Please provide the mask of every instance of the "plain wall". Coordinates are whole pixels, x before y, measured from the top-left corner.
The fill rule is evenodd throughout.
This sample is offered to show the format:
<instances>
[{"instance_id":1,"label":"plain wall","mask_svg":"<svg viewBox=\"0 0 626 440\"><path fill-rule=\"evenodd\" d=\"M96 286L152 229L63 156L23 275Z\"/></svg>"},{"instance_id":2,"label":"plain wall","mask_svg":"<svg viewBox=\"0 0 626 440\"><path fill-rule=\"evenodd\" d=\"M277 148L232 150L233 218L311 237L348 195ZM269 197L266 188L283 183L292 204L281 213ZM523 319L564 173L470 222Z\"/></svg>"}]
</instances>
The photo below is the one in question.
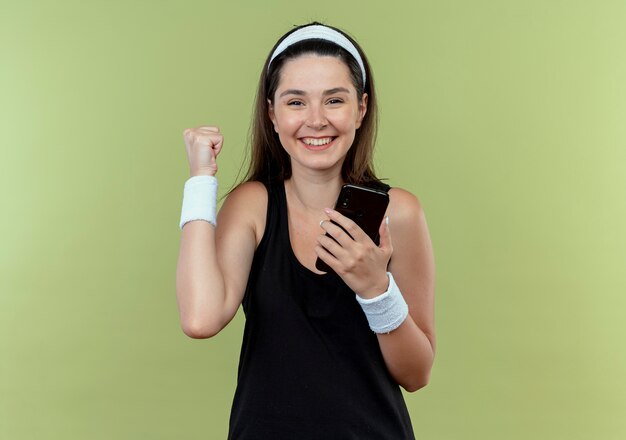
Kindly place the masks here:
<instances>
[{"instance_id":1,"label":"plain wall","mask_svg":"<svg viewBox=\"0 0 626 440\"><path fill-rule=\"evenodd\" d=\"M433 239L437 270L436 309L438 349L430 385L406 397L418 439L626 439L625 275L626 155L626 4L622 1L345 1L187 2L2 1L0 16L0 439L225 439L242 335L242 313L214 340L193 340L181 333L175 296L175 272L180 235L178 227L184 182L190 176L181 132L201 124L218 124L226 137L219 163L220 194L231 188L243 159L256 85L264 59L277 38L293 26L316 19L345 29L362 44L372 64L382 112L376 162L379 174L420 197Z\"/></svg>"}]
</instances>

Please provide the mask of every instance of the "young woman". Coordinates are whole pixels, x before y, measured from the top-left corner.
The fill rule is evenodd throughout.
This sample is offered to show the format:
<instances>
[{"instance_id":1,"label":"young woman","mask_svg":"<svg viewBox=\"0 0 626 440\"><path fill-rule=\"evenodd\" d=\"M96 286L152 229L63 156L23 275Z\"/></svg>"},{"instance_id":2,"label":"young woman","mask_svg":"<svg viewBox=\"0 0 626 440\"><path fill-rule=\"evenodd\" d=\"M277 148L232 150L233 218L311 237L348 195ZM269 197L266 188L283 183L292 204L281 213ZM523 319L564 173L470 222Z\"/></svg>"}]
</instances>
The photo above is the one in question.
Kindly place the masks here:
<instances>
[{"instance_id":1,"label":"young woman","mask_svg":"<svg viewBox=\"0 0 626 440\"><path fill-rule=\"evenodd\" d=\"M242 304L246 318L235 396L231 412L229 439L413 439L413 431L400 387L412 392L428 384L435 351L434 306L434 260L426 220L418 199L406 190L388 187L375 176L372 163L377 118L374 85L368 61L358 44L342 31L316 22L293 29L278 41L268 56L259 82L253 131L251 164L246 180L229 193L216 219L217 161L224 139L217 127L208 125L185 130L184 135L191 175L185 186L180 226L182 232L176 286L182 329L190 338L211 338L227 325ZM391 201L379 230L380 240L378 247L355 223L332 209L344 182L386 190ZM318 257L334 270L320 272L314 263Z\"/></svg>"}]
</instances>

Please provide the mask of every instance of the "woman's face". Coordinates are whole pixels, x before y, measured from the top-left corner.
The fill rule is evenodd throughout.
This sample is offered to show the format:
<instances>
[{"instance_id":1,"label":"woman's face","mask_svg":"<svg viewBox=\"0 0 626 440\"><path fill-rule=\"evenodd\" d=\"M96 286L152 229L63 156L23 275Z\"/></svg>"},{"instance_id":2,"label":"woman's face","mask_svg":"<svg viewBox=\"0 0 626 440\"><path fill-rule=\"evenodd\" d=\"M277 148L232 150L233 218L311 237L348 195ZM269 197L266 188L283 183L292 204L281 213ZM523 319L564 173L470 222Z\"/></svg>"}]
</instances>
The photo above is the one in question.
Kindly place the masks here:
<instances>
[{"instance_id":1,"label":"woman's face","mask_svg":"<svg viewBox=\"0 0 626 440\"><path fill-rule=\"evenodd\" d=\"M281 70L279 83L274 96L274 103L269 102L269 115L283 147L291 158L292 171L305 170L327 171L334 169L340 170L344 159L354 140L356 131L360 126L367 109L367 94L364 94L360 103L347 66L343 61L336 57L311 55L307 54L285 62Z\"/></svg>"}]
</instances>

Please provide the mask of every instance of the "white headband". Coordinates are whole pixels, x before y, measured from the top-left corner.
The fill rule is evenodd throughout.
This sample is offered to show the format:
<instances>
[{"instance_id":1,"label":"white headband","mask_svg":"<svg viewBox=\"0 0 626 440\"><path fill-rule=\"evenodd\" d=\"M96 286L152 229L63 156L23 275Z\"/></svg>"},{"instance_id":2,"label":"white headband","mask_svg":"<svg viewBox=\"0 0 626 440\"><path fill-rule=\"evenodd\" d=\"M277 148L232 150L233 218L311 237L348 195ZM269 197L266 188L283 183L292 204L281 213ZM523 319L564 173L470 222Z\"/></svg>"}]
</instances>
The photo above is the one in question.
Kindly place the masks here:
<instances>
[{"instance_id":1,"label":"white headband","mask_svg":"<svg viewBox=\"0 0 626 440\"><path fill-rule=\"evenodd\" d=\"M278 46L273 53L268 64L268 69L274 59L291 45L304 40L315 39L321 39L333 42L349 52L355 59L358 63L361 69L364 83L366 82L366 76L364 64L358 51L354 45L341 33L331 28L320 25L312 25L301 28L287 36Z\"/></svg>"}]
</instances>

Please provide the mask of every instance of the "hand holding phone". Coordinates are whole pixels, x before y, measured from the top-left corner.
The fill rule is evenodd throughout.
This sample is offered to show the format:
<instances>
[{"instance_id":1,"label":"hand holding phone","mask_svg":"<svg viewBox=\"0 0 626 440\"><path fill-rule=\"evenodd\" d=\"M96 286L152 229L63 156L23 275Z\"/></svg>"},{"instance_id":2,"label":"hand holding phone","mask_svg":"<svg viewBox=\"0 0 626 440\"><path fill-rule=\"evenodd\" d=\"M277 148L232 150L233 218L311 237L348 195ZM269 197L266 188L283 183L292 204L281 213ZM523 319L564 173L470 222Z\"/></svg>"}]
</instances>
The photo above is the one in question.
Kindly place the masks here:
<instances>
[{"instance_id":1,"label":"hand holding phone","mask_svg":"<svg viewBox=\"0 0 626 440\"><path fill-rule=\"evenodd\" d=\"M343 185L335 206L335 210L355 222L372 240L377 245L379 245L379 228L387 208L389 201L389 197L386 192L362 186L351 184ZM321 271L329 272L333 270L322 260L318 257L316 261L316 268ZM337 222L331 221L336 225L340 227ZM327 233L327 237L332 237Z\"/></svg>"}]
</instances>

